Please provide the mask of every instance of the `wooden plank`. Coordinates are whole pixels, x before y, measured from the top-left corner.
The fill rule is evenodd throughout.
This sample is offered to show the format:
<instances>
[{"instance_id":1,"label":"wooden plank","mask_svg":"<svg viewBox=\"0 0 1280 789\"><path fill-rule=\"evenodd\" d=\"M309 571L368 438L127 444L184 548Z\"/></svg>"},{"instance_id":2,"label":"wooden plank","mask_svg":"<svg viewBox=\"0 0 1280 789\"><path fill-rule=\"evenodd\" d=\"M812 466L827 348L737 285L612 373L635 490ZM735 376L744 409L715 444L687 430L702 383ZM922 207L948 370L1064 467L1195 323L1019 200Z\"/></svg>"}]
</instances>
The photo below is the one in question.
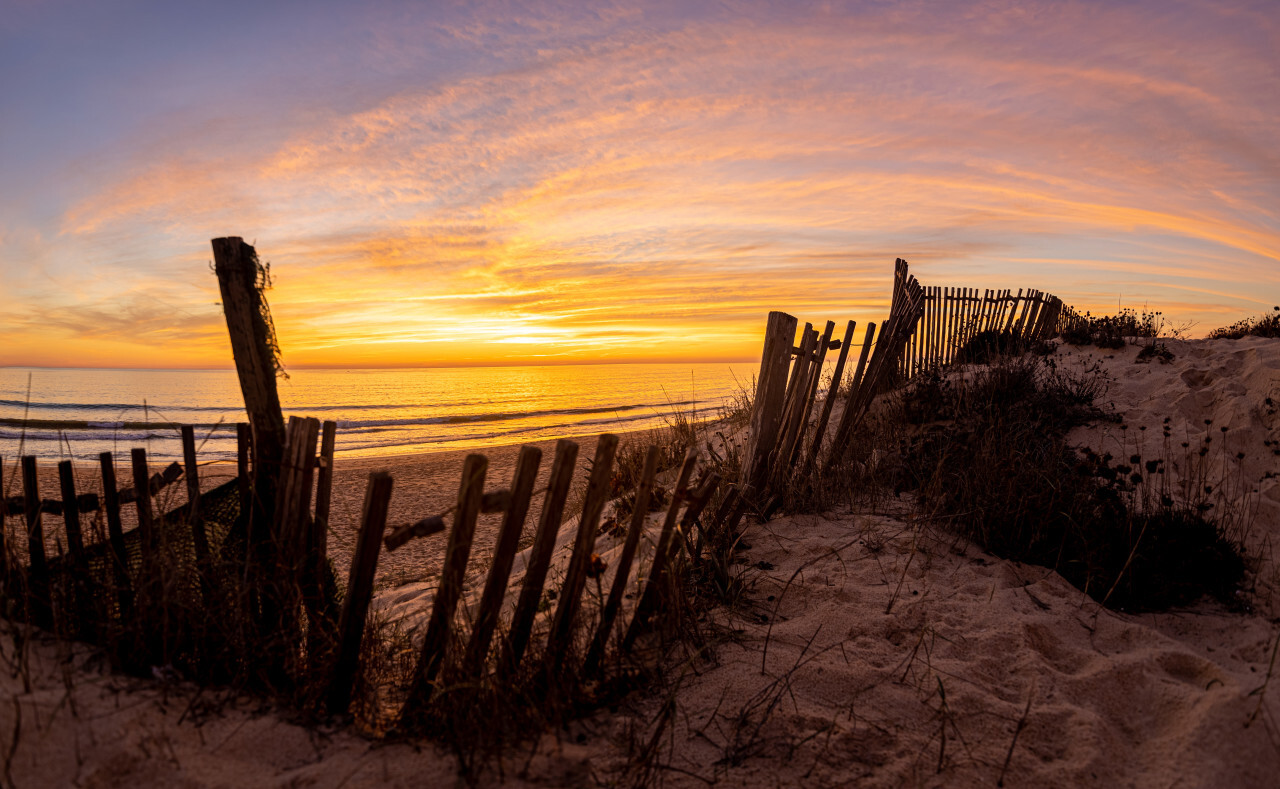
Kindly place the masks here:
<instances>
[{"instance_id":1,"label":"wooden plank","mask_svg":"<svg viewBox=\"0 0 1280 789\"><path fill-rule=\"evenodd\" d=\"M825 359L826 349L835 327L834 321L827 321L821 340L814 335L818 355L807 372L807 380L803 384L794 412L790 417L791 423L787 429L787 436L781 447L774 473L775 478L780 482L790 475L804 442Z\"/></svg>"},{"instance_id":2,"label":"wooden plank","mask_svg":"<svg viewBox=\"0 0 1280 789\"><path fill-rule=\"evenodd\" d=\"M644 591L641 596L620 647L622 651L629 651L635 641L647 626L647 621L657 603L657 582L661 581L671 552L674 534L680 509L687 497L687 487L698 458L696 450L691 448L684 459L664 521L649 569Z\"/></svg>"},{"instance_id":3,"label":"wooden plank","mask_svg":"<svg viewBox=\"0 0 1280 789\"><path fill-rule=\"evenodd\" d=\"M575 442L563 439L558 441L541 514L517 604L511 623L508 641L500 667L504 673L514 672L523 657L542 598L543 588L560 526L579 448Z\"/></svg>"},{"instance_id":4,"label":"wooden plank","mask_svg":"<svg viewBox=\"0 0 1280 789\"><path fill-rule=\"evenodd\" d=\"M392 477L386 471L370 473L364 501L360 530L349 573L346 595L339 622L339 645L328 696L328 709L331 714L345 714L348 710L358 668L362 642L366 627L368 607L372 597L373 582L393 485Z\"/></svg>"},{"instance_id":5,"label":"wooden plank","mask_svg":"<svg viewBox=\"0 0 1280 789\"><path fill-rule=\"evenodd\" d=\"M758 496L763 490L769 470L769 459L775 448L782 416L782 408L786 395L788 362L798 319L783 312L769 312L766 328L763 353L756 389L744 465L744 476L750 495Z\"/></svg>"},{"instance_id":6,"label":"wooden plank","mask_svg":"<svg viewBox=\"0 0 1280 789\"><path fill-rule=\"evenodd\" d=\"M74 564L78 567L82 565L84 560L84 546L72 462L68 460L63 460L58 464L64 521L68 548Z\"/></svg>"},{"instance_id":7,"label":"wooden plank","mask_svg":"<svg viewBox=\"0 0 1280 789\"><path fill-rule=\"evenodd\" d=\"M794 463L803 445L808 428L825 362L825 358L835 326L834 321L828 321L824 329L817 358L810 374L810 381L803 409L800 415L798 433L791 454L790 463ZM833 385L837 382L833 378Z\"/></svg>"},{"instance_id":8,"label":"wooden plank","mask_svg":"<svg viewBox=\"0 0 1280 789\"><path fill-rule=\"evenodd\" d=\"M329 525L331 498L334 468L334 455L336 443L336 421L328 420L322 424L315 505L315 530L320 561L323 562L327 554L327 537Z\"/></svg>"},{"instance_id":9,"label":"wooden plank","mask_svg":"<svg viewBox=\"0 0 1280 789\"><path fill-rule=\"evenodd\" d=\"M156 532L149 485L149 475L145 448L132 448L131 453L132 468L134 483L135 499L142 556L142 570L144 577L149 577L153 567L156 549Z\"/></svg>"},{"instance_id":10,"label":"wooden plank","mask_svg":"<svg viewBox=\"0 0 1280 789\"><path fill-rule=\"evenodd\" d=\"M808 381L808 373L812 366L809 355L817 343L817 332L806 322L802 337L800 353L797 357L791 374L783 407L783 411L777 444L777 449L771 461L771 472L775 474L781 464L780 459L786 456L794 439L797 423L797 418L802 405L801 401L807 389Z\"/></svg>"},{"instance_id":11,"label":"wooden plank","mask_svg":"<svg viewBox=\"0 0 1280 789\"><path fill-rule=\"evenodd\" d=\"M1010 298L1006 313L1004 331L1009 332L1013 332L1019 306L1024 290L1020 288L1016 296Z\"/></svg>"},{"instance_id":12,"label":"wooden plank","mask_svg":"<svg viewBox=\"0 0 1280 789\"><path fill-rule=\"evenodd\" d=\"M456 507L454 523L448 539L439 587L436 593L404 713L411 718L419 713L433 693L433 682L443 663L452 634L453 618L460 597L480 507L488 461L484 455L470 454L465 459Z\"/></svg>"},{"instance_id":13,"label":"wooden plank","mask_svg":"<svg viewBox=\"0 0 1280 789\"><path fill-rule=\"evenodd\" d=\"M934 337L936 322L937 300L935 286L931 286L926 289L925 328L924 351L923 353L924 365L927 369L932 369L936 364L935 358Z\"/></svg>"},{"instance_id":14,"label":"wooden plank","mask_svg":"<svg viewBox=\"0 0 1280 789\"><path fill-rule=\"evenodd\" d=\"M779 451L771 461L771 465L776 464L776 459L791 437L794 426L794 415L799 406L800 391L807 383L806 375L810 364L808 357L816 341L816 335L811 324L806 323L803 330L800 351L793 364L783 404L782 418L777 443Z\"/></svg>"},{"instance_id":15,"label":"wooden plank","mask_svg":"<svg viewBox=\"0 0 1280 789\"><path fill-rule=\"evenodd\" d=\"M868 323L850 391L845 401L844 409L833 440L826 464L827 468L839 460L843 453L856 416L857 404L860 399L860 394L866 382L864 378L869 356L876 333L876 323Z\"/></svg>"},{"instance_id":16,"label":"wooden plank","mask_svg":"<svg viewBox=\"0 0 1280 789\"><path fill-rule=\"evenodd\" d=\"M574 620L580 607L601 514L610 494L612 471L619 438L612 434L602 434L598 440L574 548L559 597L548 638L547 653L552 670L558 673L564 666L564 658L573 651Z\"/></svg>"},{"instance_id":17,"label":"wooden plank","mask_svg":"<svg viewBox=\"0 0 1280 789\"><path fill-rule=\"evenodd\" d=\"M584 663L583 675L591 679L598 675L609 637L617 618L630 576L630 571L647 518L660 452L656 446L650 446L647 452L639 485L636 489L630 526L622 549L616 561L615 573L607 600L603 608L598 626Z\"/></svg>"},{"instance_id":18,"label":"wooden plank","mask_svg":"<svg viewBox=\"0 0 1280 789\"><path fill-rule=\"evenodd\" d=\"M275 554L276 575L281 568L290 573L297 570L299 561L292 529L298 507L297 500L300 495L300 466L302 459L305 429L303 417L290 416L287 424L285 441L276 484L276 493L270 531Z\"/></svg>"},{"instance_id":19,"label":"wooden plank","mask_svg":"<svg viewBox=\"0 0 1280 789\"><path fill-rule=\"evenodd\" d=\"M840 351L833 371L832 382L826 395L814 432L814 436L807 451L801 474L801 478L807 478L822 447L829 421L838 393L856 325L856 321L850 320L847 324L845 335L840 347Z\"/></svg>"},{"instance_id":20,"label":"wooden plank","mask_svg":"<svg viewBox=\"0 0 1280 789\"><path fill-rule=\"evenodd\" d=\"M33 620L37 625L48 626L51 622L51 602L49 596L47 559L46 555L38 485L38 465L36 457L30 455L21 457L21 464L25 509L25 524L27 532L29 562L28 589L30 612Z\"/></svg>"},{"instance_id":21,"label":"wooden plank","mask_svg":"<svg viewBox=\"0 0 1280 789\"><path fill-rule=\"evenodd\" d=\"M184 467L189 505L187 518L192 537L198 565L201 571L201 580L206 586L212 582L212 567L210 551L206 530L200 515L200 502L201 498L199 474L194 437L194 426L186 424L180 428L184 457Z\"/></svg>"},{"instance_id":22,"label":"wooden plank","mask_svg":"<svg viewBox=\"0 0 1280 789\"><path fill-rule=\"evenodd\" d=\"M502 522L493 560L482 595L477 616L465 654L465 664L472 675L481 674L490 647L493 633L498 623L510 573L532 497L542 453L537 447L525 445L521 448L514 472L509 503Z\"/></svg>"},{"instance_id":23,"label":"wooden plank","mask_svg":"<svg viewBox=\"0 0 1280 789\"><path fill-rule=\"evenodd\" d=\"M131 584L128 569L127 552L123 534L119 496L112 452L102 452L99 456L103 489L103 506L107 523L108 537L112 555L122 621L127 619L132 608Z\"/></svg>"}]
</instances>

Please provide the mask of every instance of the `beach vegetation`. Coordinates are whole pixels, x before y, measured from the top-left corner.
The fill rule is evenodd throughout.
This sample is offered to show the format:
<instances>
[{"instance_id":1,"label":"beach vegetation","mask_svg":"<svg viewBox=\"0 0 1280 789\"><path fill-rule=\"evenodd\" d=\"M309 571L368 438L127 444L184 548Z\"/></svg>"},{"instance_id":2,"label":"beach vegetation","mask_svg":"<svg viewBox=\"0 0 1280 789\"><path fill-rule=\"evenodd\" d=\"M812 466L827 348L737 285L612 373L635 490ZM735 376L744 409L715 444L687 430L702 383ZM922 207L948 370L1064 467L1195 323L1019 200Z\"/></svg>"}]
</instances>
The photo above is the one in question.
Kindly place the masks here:
<instances>
[{"instance_id":1,"label":"beach vegetation","mask_svg":"<svg viewBox=\"0 0 1280 789\"><path fill-rule=\"evenodd\" d=\"M1244 319L1228 326L1217 329L1209 333L1208 339L1239 339L1249 336L1268 338L1280 338L1280 306L1276 306L1271 313Z\"/></svg>"},{"instance_id":2,"label":"beach vegetation","mask_svg":"<svg viewBox=\"0 0 1280 789\"><path fill-rule=\"evenodd\" d=\"M1051 567L1098 602L1121 609L1152 610L1188 604L1205 595L1234 604L1246 571L1241 546L1248 517L1220 489L1231 481L1204 479L1208 453L1226 450L1208 440L1179 461L1177 478L1167 470L1175 465L1168 443L1157 457L1134 452L1124 461L1071 447L1067 435L1074 426L1116 418L1094 404L1105 385L1097 368L1068 373L1034 356L1011 357L985 368L927 375L889 400L880 423L897 426L896 444L880 467L880 483L913 496L916 516L964 537L999 557Z\"/></svg>"},{"instance_id":3,"label":"beach vegetation","mask_svg":"<svg viewBox=\"0 0 1280 789\"><path fill-rule=\"evenodd\" d=\"M1129 342L1138 339L1159 337L1166 329L1166 323L1162 312L1143 309L1140 313L1131 308L1124 308L1114 315L1093 316L1089 312L1060 332L1064 343L1075 346L1095 346L1099 348L1113 350L1122 348Z\"/></svg>"}]
</instances>

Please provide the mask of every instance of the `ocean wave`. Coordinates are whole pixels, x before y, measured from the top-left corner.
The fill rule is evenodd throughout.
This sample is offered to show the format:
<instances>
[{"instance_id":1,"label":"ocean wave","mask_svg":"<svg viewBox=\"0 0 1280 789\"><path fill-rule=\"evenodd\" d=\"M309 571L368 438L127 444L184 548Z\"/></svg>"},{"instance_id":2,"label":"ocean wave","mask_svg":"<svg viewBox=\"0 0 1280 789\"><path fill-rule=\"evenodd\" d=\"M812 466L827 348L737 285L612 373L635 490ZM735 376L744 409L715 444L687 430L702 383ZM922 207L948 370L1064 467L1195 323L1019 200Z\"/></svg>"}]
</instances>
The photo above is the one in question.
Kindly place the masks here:
<instances>
[{"instance_id":1,"label":"ocean wave","mask_svg":"<svg viewBox=\"0 0 1280 789\"><path fill-rule=\"evenodd\" d=\"M127 430L178 430L187 423L168 421L121 421L25 419L0 417L0 429L4 428L34 430ZM193 424L197 432L224 431L235 432L235 423L224 423Z\"/></svg>"},{"instance_id":2,"label":"ocean wave","mask_svg":"<svg viewBox=\"0 0 1280 789\"><path fill-rule=\"evenodd\" d=\"M358 420L337 420L339 429L373 429L440 424L456 425L552 417L614 413L618 414L645 409L692 405L694 401L682 401L673 403L653 404L618 404L606 406L525 411L486 412L445 416Z\"/></svg>"}]
</instances>

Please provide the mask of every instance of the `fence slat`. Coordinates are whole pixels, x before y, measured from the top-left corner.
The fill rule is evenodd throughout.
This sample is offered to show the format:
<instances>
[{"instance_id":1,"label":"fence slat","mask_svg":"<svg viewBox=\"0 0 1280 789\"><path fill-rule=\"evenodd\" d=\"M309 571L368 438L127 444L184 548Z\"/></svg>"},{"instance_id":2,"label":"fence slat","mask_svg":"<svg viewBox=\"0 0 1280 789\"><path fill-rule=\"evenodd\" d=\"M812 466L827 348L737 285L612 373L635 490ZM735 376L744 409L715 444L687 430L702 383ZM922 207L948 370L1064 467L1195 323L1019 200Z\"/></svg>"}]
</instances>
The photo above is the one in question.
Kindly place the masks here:
<instances>
[{"instance_id":1,"label":"fence slat","mask_svg":"<svg viewBox=\"0 0 1280 789\"><path fill-rule=\"evenodd\" d=\"M814 433L814 437L810 443L802 469L801 476L807 477L825 438L826 431L843 376L845 366L856 327L856 321L850 320L848 322L835 367L833 371L832 381L825 398Z\"/></svg>"},{"instance_id":2,"label":"fence slat","mask_svg":"<svg viewBox=\"0 0 1280 789\"><path fill-rule=\"evenodd\" d=\"M391 474L379 471L371 473L367 484L359 535L353 556L347 586L347 591L339 622L339 646L328 697L328 709L331 714L345 714L350 704L367 618L367 610L372 597L372 588L393 485Z\"/></svg>"},{"instance_id":3,"label":"fence slat","mask_svg":"<svg viewBox=\"0 0 1280 789\"><path fill-rule=\"evenodd\" d=\"M198 565L201 571L201 581L207 588L212 581L212 569L210 551L206 530L200 514L200 484L194 437L194 426L186 424L180 428L184 457L184 467L189 505L187 520L191 531Z\"/></svg>"},{"instance_id":4,"label":"fence slat","mask_svg":"<svg viewBox=\"0 0 1280 789\"><path fill-rule=\"evenodd\" d=\"M321 563L327 555L327 537L329 522L333 475L334 454L336 441L336 421L326 420L322 425L315 505L315 526L319 556Z\"/></svg>"},{"instance_id":5,"label":"fence slat","mask_svg":"<svg viewBox=\"0 0 1280 789\"><path fill-rule=\"evenodd\" d=\"M548 663L556 673L564 666L564 658L572 651L574 619L581 605L599 520L609 496L613 465L619 438L612 434L604 434L599 437L574 547L559 597L547 643Z\"/></svg>"},{"instance_id":6,"label":"fence slat","mask_svg":"<svg viewBox=\"0 0 1280 789\"><path fill-rule=\"evenodd\" d=\"M149 482L149 473L145 448L132 448L131 457L138 525L141 546L143 574L149 574L154 557L155 547L155 530Z\"/></svg>"},{"instance_id":7,"label":"fence slat","mask_svg":"<svg viewBox=\"0 0 1280 789\"><path fill-rule=\"evenodd\" d=\"M27 532L29 563L28 590L32 617L37 624L47 626L50 622L51 610L49 597L47 559L45 549L38 481L38 464L35 456L22 456L21 461L25 523Z\"/></svg>"},{"instance_id":8,"label":"fence slat","mask_svg":"<svg viewBox=\"0 0 1280 789\"><path fill-rule=\"evenodd\" d=\"M69 552L75 565L80 567L84 559L84 546L80 520L80 511L76 493L73 466L71 460L62 460L58 465L65 528Z\"/></svg>"},{"instance_id":9,"label":"fence slat","mask_svg":"<svg viewBox=\"0 0 1280 789\"><path fill-rule=\"evenodd\" d=\"M591 679L598 675L609 636L617 617L630 575L630 571L647 518L650 500L655 480L660 450L655 446L650 446L647 452L639 485L635 492L631 521L625 542L617 560L613 582L596 631L584 663L583 675Z\"/></svg>"},{"instance_id":10,"label":"fence slat","mask_svg":"<svg viewBox=\"0 0 1280 789\"><path fill-rule=\"evenodd\" d=\"M844 409L832 441L825 468L829 468L841 458L837 457L843 453L843 445L852 429L855 413L862 389L867 384L865 373L869 356L876 333L876 323L868 323L853 380L844 404Z\"/></svg>"},{"instance_id":11,"label":"fence slat","mask_svg":"<svg viewBox=\"0 0 1280 789\"><path fill-rule=\"evenodd\" d=\"M762 360L757 382L744 467L744 478L748 486L756 496L762 491L769 471L769 458L776 446L787 385L788 363L798 319L783 312L773 311L768 314Z\"/></svg>"},{"instance_id":12,"label":"fence slat","mask_svg":"<svg viewBox=\"0 0 1280 789\"><path fill-rule=\"evenodd\" d=\"M453 527L449 535L440 582L434 600L412 686L405 707L405 714L412 716L417 714L433 693L433 682L443 662L451 636L453 618L461 592L480 508L488 462L484 455L470 454L465 458Z\"/></svg>"},{"instance_id":13,"label":"fence slat","mask_svg":"<svg viewBox=\"0 0 1280 789\"><path fill-rule=\"evenodd\" d=\"M472 633L466 651L465 664L472 675L480 674L488 654L493 633L497 625L513 562L531 501L542 455L541 449L526 445L521 448L513 476L510 501L504 515L492 564L481 599Z\"/></svg>"},{"instance_id":14,"label":"fence slat","mask_svg":"<svg viewBox=\"0 0 1280 789\"><path fill-rule=\"evenodd\" d=\"M657 600L657 583L661 581L671 552L674 533L679 511L687 496L687 487L698 458L696 449L690 448L684 460L671 499L651 562L644 590L636 606L630 623L621 645L622 651L628 651L647 625L647 621Z\"/></svg>"},{"instance_id":15,"label":"fence slat","mask_svg":"<svg viewBox=\"0 0 1280 789\"><path fill-rule=\"evenodd\" d=\"M522 587L510 628L508 641L500 667L503 672L511 673L518 667L526 649L535 617L542 599L543 589L561 522L579 448L575 442L563 439L558 441L541 514L525 573Z\"/></svg>"},{"instance_id":16,"label":"fence slat","mask_svg":"<svg viewBox=\"0 0 1280 789\"><path fill-rule=\"evenodd\" d=\"M131 583L129 574L127 551L123 534L119 496L112 452L102 452L99 456L103 489L103 505L107 523L108 537L112 555L122 622L128 618L132 609Z\"/></svg>"}]
</instances>

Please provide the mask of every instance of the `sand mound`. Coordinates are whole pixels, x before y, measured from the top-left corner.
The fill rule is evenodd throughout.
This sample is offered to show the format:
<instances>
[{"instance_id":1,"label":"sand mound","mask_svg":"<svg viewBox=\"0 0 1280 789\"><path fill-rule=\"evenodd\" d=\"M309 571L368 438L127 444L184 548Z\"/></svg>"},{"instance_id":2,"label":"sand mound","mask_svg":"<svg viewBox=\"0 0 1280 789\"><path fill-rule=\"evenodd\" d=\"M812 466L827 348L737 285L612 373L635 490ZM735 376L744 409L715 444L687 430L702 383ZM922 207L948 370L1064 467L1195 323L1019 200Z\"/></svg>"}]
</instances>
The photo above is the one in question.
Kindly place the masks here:
<instances>
[{"instance_id":1,"label":"sand mound","mask_svg":"<svg viewBox=\"0 0 1280 789\"><path fill-rule=\"evenodd\" d=\"M535 753L512 754L502 774L512 784L558 785L657 783L673 786L993 786L1002 776L1007 786L1273 786L1280 767L1280 689L1267 684L1277 647L1277 565L1272 548L1280 531L1280 416L1280 343L1250 338L1234 341L1167 342L1173 361L1138 364L1134 345L1115 352L1062 348L1052 357L1059 366L1098 366L1111 381L1105 398L1123 418L1078 429L1072 439L1120 458L1164 455L1177 478L1211 479L1223 510L1248 515L1245 542L1257 589L1248 614L1205 602L1170 613L1129 615L1103 609L1052 571L999 560L963 542L910 522L904 502L877 513L844 512L789 517L749 527L744 535L747 592L735 608L713 612L705 624L706 648L678 653L666 687L542 738ZM15 785L404 786L457 779L453 760L430 747L372 745L349 733L310 730L242 705L213 714L193 688L104 677L50 644L31 644L20 662L10 636L2 641L6 663L29 667L0 676L9 704L0 704L0 750ZM383 600L391 608L430 598L408 587ZM496 768L481 783L502 783Z\"/></svg>"}]
</instances>

